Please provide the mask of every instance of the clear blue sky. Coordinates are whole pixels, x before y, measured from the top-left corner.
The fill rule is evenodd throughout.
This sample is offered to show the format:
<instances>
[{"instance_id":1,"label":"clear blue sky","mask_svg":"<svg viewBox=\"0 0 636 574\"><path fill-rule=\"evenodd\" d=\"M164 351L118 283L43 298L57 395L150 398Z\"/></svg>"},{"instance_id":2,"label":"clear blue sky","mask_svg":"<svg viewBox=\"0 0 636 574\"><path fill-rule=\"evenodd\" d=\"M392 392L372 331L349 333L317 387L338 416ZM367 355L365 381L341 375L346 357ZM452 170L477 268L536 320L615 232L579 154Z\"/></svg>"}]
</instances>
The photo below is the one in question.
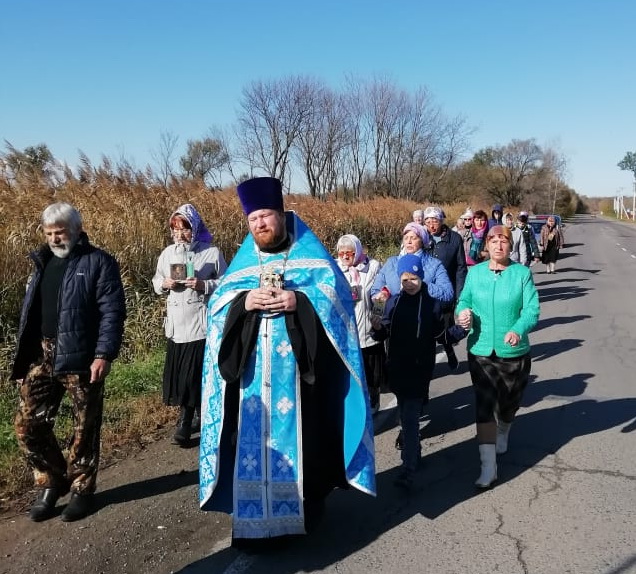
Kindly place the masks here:
<instances>
[{"instance_id":1,"label":"clear blue sky","mask_svg":"<svg viewBox=\"0 0 636 574\"><path fill-rule=\"evenodd\" d=\"M631 196L633 175L616 167L627 151L636 151L636 3L632 0L501 0L393 1L291 0L24 0L3 2L0 14L0 53L3 59L0 86L0 148L5 139L18 148L45 142L57 158L75 166L80 148L97 164L103 154L115 159L123 155L140 167L151 161L150 150L158 147L161 130L173 132L184 147L186 139L203 137L211 126L227 126L234 121L241 89L252 81L273 79L296 74L318 77L337 90L347 73L366 78L381 75L390 77L397 87L411 91L425 85L448 116L463 115L477 130L472 139L473 149L534 137L539 145L555 147L568 158L567 182L581 194L590 196L615 195L620 188Z\"/></svg>"}]
</instances>

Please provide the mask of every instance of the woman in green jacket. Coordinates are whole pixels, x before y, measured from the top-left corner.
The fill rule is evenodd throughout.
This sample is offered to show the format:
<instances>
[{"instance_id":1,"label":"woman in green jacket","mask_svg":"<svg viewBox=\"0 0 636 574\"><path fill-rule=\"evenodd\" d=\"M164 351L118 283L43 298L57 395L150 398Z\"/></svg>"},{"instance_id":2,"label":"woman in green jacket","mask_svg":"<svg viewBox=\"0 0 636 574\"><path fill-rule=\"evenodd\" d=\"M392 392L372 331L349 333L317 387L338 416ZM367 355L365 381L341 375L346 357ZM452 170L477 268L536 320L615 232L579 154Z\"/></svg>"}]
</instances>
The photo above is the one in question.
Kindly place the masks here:
<instances>
[{"instance_id":1,"label":"woman in green jacket","mask_svg":"<svg viewBox=\"0 0 636 574\"><path fill-rule=\"evenodd\" d=\"M506 453L510 427L521 401L523 392L528 382L531 364L528 334L536 324L539 316L539 300L530 269L510 259L512 240L511 230L504 226L495 226L487 233L486 244L490 259L473 267L469 272L456 309L458 324L466 329L470 328L467 343L469 368L476 399L476 426L481 462L481 474L475 484L481 488L489 488L497 478L496 455Z\"/></svg>"}]
</instances>

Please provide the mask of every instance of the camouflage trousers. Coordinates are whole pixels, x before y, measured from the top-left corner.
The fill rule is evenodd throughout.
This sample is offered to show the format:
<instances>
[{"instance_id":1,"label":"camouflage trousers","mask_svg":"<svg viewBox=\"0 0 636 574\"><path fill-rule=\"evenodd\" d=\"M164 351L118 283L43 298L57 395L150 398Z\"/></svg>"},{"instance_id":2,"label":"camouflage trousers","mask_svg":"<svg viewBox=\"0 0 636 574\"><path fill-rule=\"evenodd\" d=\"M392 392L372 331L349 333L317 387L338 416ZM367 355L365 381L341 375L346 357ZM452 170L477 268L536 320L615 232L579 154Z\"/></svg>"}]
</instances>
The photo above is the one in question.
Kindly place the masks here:
<instances>
[{"instance_id":1,"label":"camouflage trousers","mask_svg":"<svg viewBox=\"0 0 636 574\"><path fill-rule=\"evenodd\" d=\"M53 363L55 352L55 339L43 339L42 344L42 356L32 364L20 387L19 407L15 420L15 429L19 445L34 473L35 487L40 488L58 487L63 491L70 490L81 494L94 492L100 452L100 437L103 409L104 382L90 383L90 373L79 375L75 374L53 375ZM65 392L71 397L74 428L66 459L54 432L55 420Z\"/></svg>"}]
</instances>

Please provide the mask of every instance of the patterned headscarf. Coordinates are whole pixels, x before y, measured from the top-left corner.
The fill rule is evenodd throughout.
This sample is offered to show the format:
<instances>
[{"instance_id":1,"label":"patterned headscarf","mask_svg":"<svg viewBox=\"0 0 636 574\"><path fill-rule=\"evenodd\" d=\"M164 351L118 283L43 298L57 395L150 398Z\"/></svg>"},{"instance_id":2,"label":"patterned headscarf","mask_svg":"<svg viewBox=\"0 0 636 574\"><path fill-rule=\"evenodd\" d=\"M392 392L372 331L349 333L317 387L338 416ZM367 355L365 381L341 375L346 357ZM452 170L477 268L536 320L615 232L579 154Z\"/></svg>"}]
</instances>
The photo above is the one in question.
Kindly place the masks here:
<instances>
[{"instance_id":1,"label":"patterned headscarf","mask_svg":"<svg viewBox=\"0 0 636 574\"><path fill-rule=\"evenodd\" d=\"M422 241L422 245L424 249L428 247L430 243L430 237L427 229L423 226L413 222L409 222L404 228L402 233L403 235L410 231L414 232Z\"/></svg>"},{"instance_id":2,"label":"patterned headscarf","mask_svg":"<svg viewBox=\"0 0 636 574\"><path fill-rule=\"evenodd\" d=\"M436 206L430 206L425 209L424 214L424 220L431 218L436 219L441 222L443 222L445 218L445 215L442 209Z\"/></svg>"},{"instance_id":3,"label":"patterned headscarf","mask_svg":"<svg viewBox=\"0 0 636 574\"><path fill-rule=\"evenodd\" d=\"M170 217L169 222L176 215L180 216L187 220L191 227L192 231L192 241L198 241L206 243L212 243L213 238L195 207L191 204L187 203L179 207Z\"/></svg>"}]
</instances>

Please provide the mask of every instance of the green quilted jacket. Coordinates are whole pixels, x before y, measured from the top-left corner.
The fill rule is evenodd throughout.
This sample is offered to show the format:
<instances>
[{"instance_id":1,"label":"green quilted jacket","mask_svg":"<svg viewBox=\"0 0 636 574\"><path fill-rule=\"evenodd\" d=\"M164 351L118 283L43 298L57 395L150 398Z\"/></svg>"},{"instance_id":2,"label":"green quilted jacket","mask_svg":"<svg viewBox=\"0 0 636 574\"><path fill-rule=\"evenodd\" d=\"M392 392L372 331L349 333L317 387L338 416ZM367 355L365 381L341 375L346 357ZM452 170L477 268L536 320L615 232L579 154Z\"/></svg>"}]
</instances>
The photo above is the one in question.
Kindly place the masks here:
<instances>
[{"instance_id":1,"label":"green quilted jacket","mask_svg":"<svg viewBox=\"0 0 636 574\"><path fill-rule=\"evenodd\" d=\"M494 352L499 358L511 358L523 356L529 352L530 346L528 335L538 321L540 309L538 295L530 269L516 262L511 262L509 266L498 274L489 269L489 261L470 267L456 310L456 314L468 307L473 312L473 324L467 340L467 350L473 354L480 356L489 356ZM516 347L504 343L504 337L511 330L522 338Z\"/></svg>"}]
</instances>

